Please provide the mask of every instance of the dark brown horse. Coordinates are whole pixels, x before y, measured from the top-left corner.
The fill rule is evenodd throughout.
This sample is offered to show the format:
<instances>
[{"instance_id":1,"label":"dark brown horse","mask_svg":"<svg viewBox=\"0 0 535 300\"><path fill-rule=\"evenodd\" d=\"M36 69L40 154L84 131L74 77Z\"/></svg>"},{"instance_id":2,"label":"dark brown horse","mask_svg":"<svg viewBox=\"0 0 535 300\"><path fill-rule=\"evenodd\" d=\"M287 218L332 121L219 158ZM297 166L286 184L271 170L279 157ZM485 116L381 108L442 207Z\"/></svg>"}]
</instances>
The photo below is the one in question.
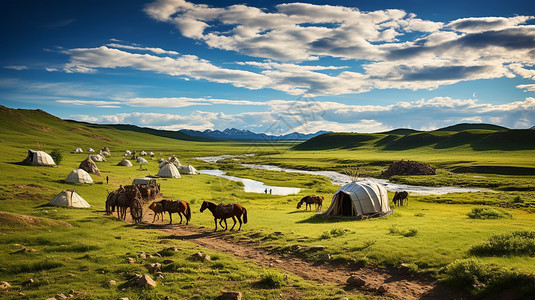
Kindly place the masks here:
<instances>
[{"instance_id":1,"label":"dark brown horse","mask_svg":"<svg viewBox=\"0 0 535 300\"><path fill-rule=\"evenodd\" d=\"M404 191L400 191L402 192L395 192L393 199L394 206L398 205L399 206L408 205L408 192Z\"/></svg>"},{"instance_id":2,"label":"dark brown horse","mask_svg":"<svg viewBox=\"0 0 535 300\"><path fill-rule=\"evenodd\" d=\"M323 196L313 195L308 195L310 196L303 197L299 202L297 205L297 209L301 209L300 208L304 202L305 204L305 210L309 210L308 209L309 204L312 211L312 204L315 204L316 211L320 211L321 213L322 207L322 203L324 199L324 197Z\"/></svg>"},{"instance_id":3,"label":"dark brown horse","mask_svg":"<svg viewBox=\"0 0 535 300\"><path fill-rule=\"evenodd\" d=\"M186 225L188 225L191 217L191 210L189 205L186 201L178 200L174 201L165 199L158 202L161 203L163 212L167 211L169 214L170 219L170 223L168 224L172 224L172 213L178 213L181 219L180 223L178 224L182 224L182 216L183 214L186 219ZM163 221L163 217L162 215L162 219Z\"/></svg>"},{"instance_id":4,"label":"dark brown horse","mask_svg":"<svg viewBox=\"0 0 535 300\"><path fill-rule=\"evenodd\" d=\"M163 217L164 215L163 207L162 203L158 202L152 202L149 207L154 213L154 217L152 223L154 223L157 218L159 220L161 216L162 221L164 221Z\"/></svg>"},{"instance_id":5,"label":"dark brown horse","mask_svg":"<svg viewBox=\"0 0 535 300\"><path fill-rule=\"evenodd\" d=\"M231 217L234 222L233 227L229 230L233 230L236 224L236 217L239 222L239 226L238 230L241 230L242 222L241 217L243 214L243 223L246 224L248 220L247 219L247 210L242 206L238 204L220 204L218 205L212 202L204 201L202 204L200 211L202 213L205 209L209 209L212 213L214 217L215 227L214 231L217 231L217 219L220 219L219 223L222 228L223 226L222 222L224 221L225 225L225 230L227 230L227 224L226 219Z\"/></svg>"},{"instance_id":6,"label":"dark brown horse","mask_svg":"<svg viewBox=\"0 0 535 300\"><path fill-rule=\"evenodd\" d=\"M127 186L122 186L116 191L119 194L116 199L116 203L118 218L125 219L126 217L126 212L128 208L131 208L132 204L135 200L141 199L141 194L138 188L134 185Z\"/></svg>"}]
</instances>

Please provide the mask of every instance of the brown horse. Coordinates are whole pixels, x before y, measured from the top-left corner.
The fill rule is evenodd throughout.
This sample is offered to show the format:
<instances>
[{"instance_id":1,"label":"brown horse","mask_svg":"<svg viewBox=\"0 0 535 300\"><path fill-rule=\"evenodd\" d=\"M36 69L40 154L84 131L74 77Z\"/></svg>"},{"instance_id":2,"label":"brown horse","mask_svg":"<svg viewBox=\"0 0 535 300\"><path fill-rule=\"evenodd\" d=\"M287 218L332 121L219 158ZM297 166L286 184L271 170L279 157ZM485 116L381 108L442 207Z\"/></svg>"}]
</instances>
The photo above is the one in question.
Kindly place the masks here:
<instances>
[{"instance_id":1,"label":"brown horse","mask_svg":"<svg viewBox=\"0 0 535 300\"><path fill-rule=\"evenodd\" d=\"M163 207L162 203L158 202L152 202L149 207L154 213L154 217L152 223L154 223L157 218L159 220L161 216L162 221L164 221L164 214Z\"/></svg>"},{"instance_id":2,"label":"brown horse","mask_svg":"<svg viewBox=\"0 0 535 300\"><path fill-rule=\"evenodd\" d=\"M162 204L162 208L163 212L167 211L169 214L170 219L170 223L168 224L172 224L172 213L178 213L181 219L180 223L178 224L182 224L182 216L183 214L186 219L186 225L188 225L191 217L191 210L189 205L186 201L178 200L174 201L165 199L158 202ZM162 219L163 221L163 216Z\"/></svg>"},{"instance_id":3,"label":"brown horse","mask_svg":"<svg viewBox=\"0 0 535 300\"><path fill-rule=\"evenodd\" d=\"M305 210L309 210L308 209L309 204L312 211L312 204L315 204L316 211L321 211L322 209L322 203L324 199L324 197L323 196L313 195L308 195L310 196L303 197L299 202L297 205L297 209L301 209L300 208L304 202L305 204Z\"/></svg>"},{"instance_id":4,"label":"brown horse","mask_svg":"<svg viewBox=\"0 0 535 300\"><path fill-rule=\"evenodd\" d=\"M399 206L403 206L405 201L406 205L408 205L408 192L404 191L400 191L402 192L395 192L393 199L394 206L398 205Z\"/></svg>"},{"instance_id":5,"label":"brown horse","mask_svg":"<svg viewBox=\"0 0 535 300\"><path fill-rule=\"evenodd\" d=\"M116 191L119 194L116 200L116 204L118 217L124 220L126 217L126 212L128 208L131 208L133 201L137 199L137 200L141 199L141 194L138 188L133 185L128 186L122 186Z\"/></svg>"},{"instance_id":6,"label":"brown horse","mask_svg":"<svg viewBox=\"0 0 535 300\"><path fill-rule=\"evenodd\" d=\"M218 205L212 202L204 201L202 204L200 211L202 213L205 209L209 209L212 213L214 217L215 227L214 231L217 231L217 219L220 219L219 223L222 228L223 226L222 222L224 221L225 225L225 230L227 230L227 224L226 219L231 217L234 223L230 230L233 230L236 224L236 217L239 222L239 226L238 230L241 230L242 222L241 217L243 214L243 223L247 225L247 210L242 206L238 204L220 204Z\"/></svg>"}]
</instances>

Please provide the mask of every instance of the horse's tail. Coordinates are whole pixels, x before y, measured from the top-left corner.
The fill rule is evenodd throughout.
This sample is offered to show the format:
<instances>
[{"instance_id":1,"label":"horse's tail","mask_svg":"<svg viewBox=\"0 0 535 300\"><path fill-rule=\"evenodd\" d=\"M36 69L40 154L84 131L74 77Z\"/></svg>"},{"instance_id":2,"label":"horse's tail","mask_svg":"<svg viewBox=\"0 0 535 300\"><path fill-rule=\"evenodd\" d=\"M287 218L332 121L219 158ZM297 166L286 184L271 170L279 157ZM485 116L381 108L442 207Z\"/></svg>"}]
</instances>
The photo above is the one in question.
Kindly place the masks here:
<instances>
[{"instance_id":1,"label":"horse's tail","mask_svg":"<svg viewBox=\"0 0 535 300\"><path fill-rule=\"evenodd\" d=\"M191 211L189 203L185 202L186 206L185 216L186 216L187 221L189 221L191 217Z\"/></svg>"},{"instance_id":2,"label":"horse's tail","mask_svg":"<svg viewBox=\"0 0 535 300\"><path fill-rule=\"evenodd\" d=\"M247 218L247 212L246 208L243 208L243 220L244 224L247 224L248 219Z\"/></svg>"}]
</instances>

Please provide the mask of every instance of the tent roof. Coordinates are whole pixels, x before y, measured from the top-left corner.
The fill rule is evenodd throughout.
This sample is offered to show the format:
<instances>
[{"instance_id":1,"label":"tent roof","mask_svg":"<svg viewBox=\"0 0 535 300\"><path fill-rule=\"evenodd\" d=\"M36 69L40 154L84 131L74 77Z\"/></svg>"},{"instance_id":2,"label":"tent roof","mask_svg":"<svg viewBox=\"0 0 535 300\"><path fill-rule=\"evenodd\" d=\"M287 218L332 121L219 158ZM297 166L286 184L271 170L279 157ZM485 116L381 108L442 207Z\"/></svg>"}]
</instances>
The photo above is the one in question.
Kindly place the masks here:
<instances>
[{"instance_id":1,"label":"tent roof","mask_svg":"<svg viewBox=\"0 0 535 300\"><path fill-rule=\"evenodd\" d=\"M130 167L134 165L128 160L124 158L116 165L121 166L125 166Z\"/></svg>"},{"instance_id":2,"label":"tent roof","mask_svg":"<svg viewBox=\"0 0 535 300\"><path fill-rule=\"evenodd\" d=\"M31 165L46 166L56 166L55 162L54 161L50 155L45 152L41 151L28 150L28 154L24 162Z\"/></svg>"},{"instance_id":3,"label":"tent roof","mask_svg":"<svg viewBox=\"0 0 535 300\"><path fill-rule=\"evenodd\" d=\"M160 177L176 178L180 178L181 177L180 173L178 169L174 164L170 163L166 163L165 165L161 167L157 175Z\"/></svg>"},{"instance_id":4,"label":"tent roof","mask_svg":"<svg viewBox=\"0 0 535 300\"><path fill-rule=\"evenodd\" d=\"M93 181L90 175L85 170L81 169L72 170L65 180L67 182L72 182L89 183L93 183Z\"/></svg>"},{"instance_id":5,"label":"tent roof","mask_svg":"<svg viewBox=\"0 0 535 300\"><path fill-rule=\"evenodd\" d=\"M137 160L138 163L147 163L149 162L145 159L141 157L138 157Z\"/></svg>"},{"instance_id":6,"label":"tent roof","mask_svg":"<svg viewBox=\"0 0 535 300\"><path fill-rule=\"evenodd\" d=\"M181 166L180 168L180 172L183 174L188 174L192 175L199 174L199 172L191 165L187 165L189 166Z\"/></svg>"},{"instance_id":7,"label":"tent roof","mask_svg":"<svg viewBox=\"0 0 535 300\"><path fill-rule=\"evenodd\" d=\"M56 196L49 202L49 205L61 206L72 207L86 208L91 207L81 196L76 193L74 189L70 189L68 190L64 190L61 192Z\"/></svg>"},{"instance_id":8,"label":"tent roof","mask_svg":"<svg viewBox=\"0 0 535 300\"><path fill-rule=\"evenodd\" d=\"M391 212L389 205L389 201L386 189L380 184L370 181L365 181L356 183L354 182L342 186L333 196L331 204L325 213L326 215L335 216L360 216L370 214L386 214ZM349 207L349 205L344 205L343 201L347 201L348 197L351 201L351 212L346 211Z\"/></svg>"}]
</instances>

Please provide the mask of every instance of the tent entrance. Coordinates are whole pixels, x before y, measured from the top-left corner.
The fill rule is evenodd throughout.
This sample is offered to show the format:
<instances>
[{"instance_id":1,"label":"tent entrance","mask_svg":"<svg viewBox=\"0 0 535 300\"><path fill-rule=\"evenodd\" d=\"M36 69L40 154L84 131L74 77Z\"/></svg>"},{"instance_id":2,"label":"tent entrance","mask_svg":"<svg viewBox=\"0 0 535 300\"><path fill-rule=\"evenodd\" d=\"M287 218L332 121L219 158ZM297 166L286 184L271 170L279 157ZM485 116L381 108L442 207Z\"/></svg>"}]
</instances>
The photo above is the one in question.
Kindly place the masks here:
<instances>
[{"instance_id":1,"label":"tent entrance","mask_svg":"<svg viewBox=\"0 0 535 300\"><path fill-rule=\"evenodd\" d=\"M354 214L353 212L352 201L349 195L345 193L339 193L340 197L339 200L341 204L340 206L341 210L339 213L339 215L346 216L353 216Z\"/></svg>"}]
</instances>

